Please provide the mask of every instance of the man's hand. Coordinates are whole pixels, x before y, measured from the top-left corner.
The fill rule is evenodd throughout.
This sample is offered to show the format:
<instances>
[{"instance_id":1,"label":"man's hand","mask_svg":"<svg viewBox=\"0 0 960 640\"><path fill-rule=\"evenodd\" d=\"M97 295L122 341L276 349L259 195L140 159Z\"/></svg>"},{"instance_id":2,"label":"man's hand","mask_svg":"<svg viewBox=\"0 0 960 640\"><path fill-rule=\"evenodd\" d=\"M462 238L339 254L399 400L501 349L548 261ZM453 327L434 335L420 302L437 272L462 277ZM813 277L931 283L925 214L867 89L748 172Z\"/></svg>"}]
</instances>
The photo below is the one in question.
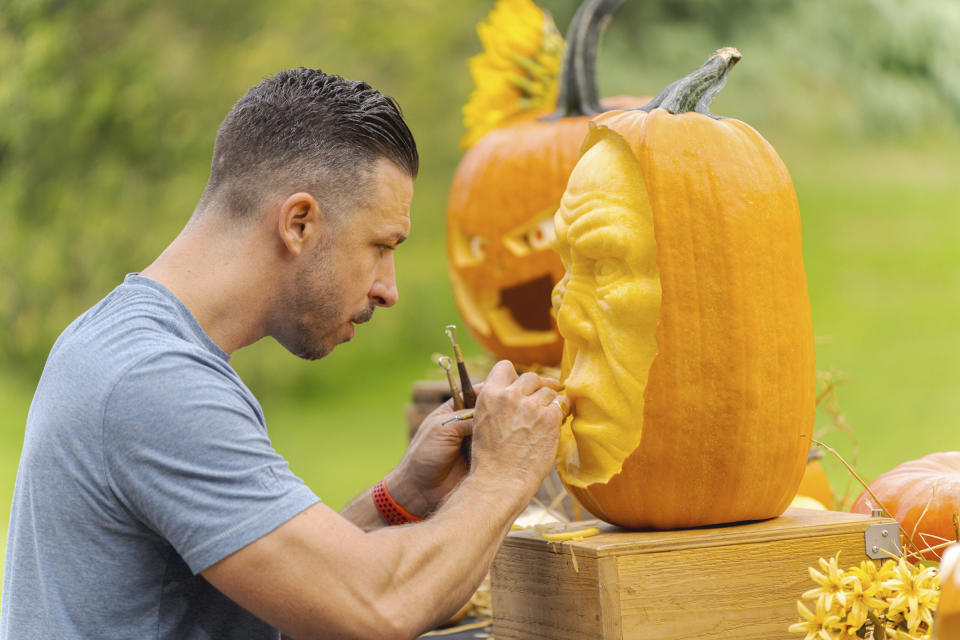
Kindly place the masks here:
<instances>
[{"instance_id":1,"label":"man's hand","mask_svg":"<svg viewBox=\"0 0 960 640\"><path fill-rule=\"evenodd\" d=\"M521 486L535 490L554 462L560 423L565 413L566 400L557 393L559 382L529 372L518 377L511 362L501 360L491 371L485 383L477 385L478 399L474 419L449 420L461 412L454 412L450 400L429 414L420 426L401 463L386 478L386 486L398 503L415 515L424 516L432 512L442 500L468 473L470 465L462 453L461 444L465 437L474 435L472 462L477 472L499 480L518 480Z\"/></svg>"},{"instance_id":2,"label":"man's hand","mask_svg":"<svg viewBox=\"0 0 960 640\"><path fill-rule=\"evenodd\" d=\"M472 433L474 424L473 419L459 420L449 420L459 414L465 414L469 411L454 411L452 399L439 406L426 417L420 425L401 462L385 479L385 483L395 500L411 513L423 518L433 511L446 495L463 479L469 468L468 460L463 455L461 446L464 439ZM482 384L475 387L480 390Z\"/></svg>"},{"instance_id":3,"label":"man's hand","mask_svg":"<svg viewBox=\"0 0 960 640\"><path fill-rule=\"evenodd\" d=\"M474 421L472 452L473 473L497 481L506 481L527 492L522 504L527 503L551 468L555 460L560 426L566 414L568 405L566 398L558 393L560 386L558 381L528 372L518 376L510 362L501 361L492 369L478 398Z\"/></svg>"}]
</instances>

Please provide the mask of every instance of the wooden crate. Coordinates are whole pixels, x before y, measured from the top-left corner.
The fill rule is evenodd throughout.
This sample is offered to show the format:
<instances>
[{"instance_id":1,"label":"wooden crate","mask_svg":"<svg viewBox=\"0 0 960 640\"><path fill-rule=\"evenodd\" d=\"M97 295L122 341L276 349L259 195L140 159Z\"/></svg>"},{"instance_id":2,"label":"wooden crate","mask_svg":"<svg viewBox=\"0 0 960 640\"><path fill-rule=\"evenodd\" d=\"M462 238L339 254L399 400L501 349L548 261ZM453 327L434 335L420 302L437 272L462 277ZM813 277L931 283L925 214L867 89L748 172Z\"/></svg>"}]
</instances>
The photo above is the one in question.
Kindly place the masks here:
<instances>
[{"instance_id":1,"label":"wooden crate","mask_svg":"<svg viewBox=\"0 0 960 640\"><path fill-rule=\"evenodd\" d=\"M604 639L643 640L717 639L760 640L799 638L786 630L798 618L796 602L804 591L815 587L806 568L840 551L840 564L844 569L878 553L871 548L875 545L899 553L899 528L894 520L848 513L791 509L779 518L766 521L680 531L628 531L602 524L601 534L576 541L551 544L533 529L510 533L491 567L495 640L531 639L554 640Z\"/></svg>"}]
</instances>

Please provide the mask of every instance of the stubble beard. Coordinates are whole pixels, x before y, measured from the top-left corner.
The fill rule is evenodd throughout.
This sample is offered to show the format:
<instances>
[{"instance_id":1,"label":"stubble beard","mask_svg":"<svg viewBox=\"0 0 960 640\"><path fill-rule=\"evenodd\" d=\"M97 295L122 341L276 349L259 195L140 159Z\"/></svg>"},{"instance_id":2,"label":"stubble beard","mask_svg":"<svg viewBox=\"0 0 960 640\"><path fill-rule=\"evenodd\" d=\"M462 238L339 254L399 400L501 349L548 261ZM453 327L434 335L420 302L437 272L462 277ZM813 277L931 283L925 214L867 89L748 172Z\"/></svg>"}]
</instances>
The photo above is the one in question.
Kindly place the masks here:
<instances>
[{"instance_id":1,"label":"stubble beard","mask_svg":"<svg viewBox=\"0 0 960 640\"><path fill-rule=\"evenodd\" d=\"M333 336L343 312L341 299L336 284L336 278L326 254L317 251L309 263L298 272L292 289L287 291L280 305L290 321L282 339L277 335L277 340L294 355L303 359L316 360L330 354L336 345Z\"/></svg>"}]
</instances>

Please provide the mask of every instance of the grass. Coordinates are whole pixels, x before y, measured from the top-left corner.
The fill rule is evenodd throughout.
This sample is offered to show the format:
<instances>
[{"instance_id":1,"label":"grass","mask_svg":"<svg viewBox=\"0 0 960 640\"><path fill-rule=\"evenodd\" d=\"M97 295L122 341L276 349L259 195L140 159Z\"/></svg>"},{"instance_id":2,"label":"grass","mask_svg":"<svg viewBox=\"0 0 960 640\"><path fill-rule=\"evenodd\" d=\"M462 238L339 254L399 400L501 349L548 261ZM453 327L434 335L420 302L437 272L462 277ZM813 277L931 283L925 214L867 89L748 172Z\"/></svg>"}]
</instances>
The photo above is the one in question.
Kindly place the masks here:
<instances>
[{"instance_id":1,"label":"grass","mask_svg":"<svg viewBox=\"0 0 960 640\"><path fill-rule=\"evenodd\" d=\"M959 147L952 141L854 148L844 144L773 140L793 173L804 221L805 254L816 335L818 368L842 371L849 381L838 390L839 401L860 443L859 469L868 480L899 463L931 452L960 448L956 419L960 412L960 333L956 328L960 312L960 223L960 186L953 175L960 164ZM338 509L400 461L407 435L403 411L412 383L431 370L430 352L449 351L441 326L457 319L445 274L440 216L433 214L418 226L398 257L402 296L398 309L378 312L372 324L361 328L355 342L341 347L322 363L307 363L272 353L280 348L269 340L236 354L234 364L255 392L270 372L258 367L264 362L282 362L302 384L290 393L260 394L274 446L290 460L292 468L331 506ZM8 514L32 386L0 370L0 514ZM415 211L443 211L443 190L429 187L415 199ZM846 472L829 457L824 463L835 487L846 485ZM850 442L834 432L823 438L849 458ZM475 345L464 337L466 355L479 353ZM5 542L7 519L3 519L0 542Z\"/></svg>"},{"instance_id":2,"label":"grass","mask_svg":"<svg viewBox=\"0 0 960 640\"><path fill-rule=\"evenodd\" d=\"M838 398L861 445L860 473L870 479L898 463L936 451L960 449L960 437L954 416L960 414L960 334L956 329L960 311L960 209L960 187L954 172L960 161L955 145L923 145L912 150L879 146L857 149L834 149L820 159L796 158L794 176L804 220L805 255L816 335L818 368L840 370L849 381L838 389ZM833 483L846 483L847 473L834 461L825 463ZM847 457L852 450L845 438L831 434L832 443Z\"/></svg>"}]
</instances>

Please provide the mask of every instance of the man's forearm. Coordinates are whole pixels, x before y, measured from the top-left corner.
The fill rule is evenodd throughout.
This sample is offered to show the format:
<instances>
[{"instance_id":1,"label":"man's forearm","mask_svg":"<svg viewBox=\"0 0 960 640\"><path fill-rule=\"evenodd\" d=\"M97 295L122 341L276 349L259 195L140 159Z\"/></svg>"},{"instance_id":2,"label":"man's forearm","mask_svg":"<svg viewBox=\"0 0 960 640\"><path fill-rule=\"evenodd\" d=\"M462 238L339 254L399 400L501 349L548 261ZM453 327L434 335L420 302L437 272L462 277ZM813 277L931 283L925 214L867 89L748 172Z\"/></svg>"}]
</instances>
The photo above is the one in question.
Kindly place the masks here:
<instances>
[{"instance_id":1,"label":"man's forearm","mask_svg":"<svg viewBox=\"0 0 960 640\"><path fill-rule=\"evenodd\" d=\"M370 534L381 548L396 550L388 559L394 587L390 594L396 598L394 605L407 616L424 615L423 619L413 621L420 631L440 623L457 610L470 596L481 582L511 524L527 504L521 490L513 490L485 482L475 476L470 476L454 491L429 520L413 526L383 528Z\"/></svg>"},{"instance_id":2,"label":"man's forearm","mask_svg":"<svg viewBox=\"0 0 960 640\"><path fill-rule=\"evenodd\" d=\"M367 532L384 527L388 524L376 508L372 495L372 489L367 489L348 504L340 513L345 518L360 528ZM387 488L394 500L412 514L418 517L426 517L428 508L422 498L408 483L404 483L392 472L384 479Z\"/></svg>"},{"instance_id":3,"label":"man's forearm","mask_svg":"<svg viewBox=\"0 0 960 640\"><path fill-rule=\"evenodd\" d=\"M387 525L386 521L384 520L375 507L372 497L372 489L367 489L347 505L340 513L345 518L357 526L365 531L371 531Z\"/></svg>"}]
</instances>

